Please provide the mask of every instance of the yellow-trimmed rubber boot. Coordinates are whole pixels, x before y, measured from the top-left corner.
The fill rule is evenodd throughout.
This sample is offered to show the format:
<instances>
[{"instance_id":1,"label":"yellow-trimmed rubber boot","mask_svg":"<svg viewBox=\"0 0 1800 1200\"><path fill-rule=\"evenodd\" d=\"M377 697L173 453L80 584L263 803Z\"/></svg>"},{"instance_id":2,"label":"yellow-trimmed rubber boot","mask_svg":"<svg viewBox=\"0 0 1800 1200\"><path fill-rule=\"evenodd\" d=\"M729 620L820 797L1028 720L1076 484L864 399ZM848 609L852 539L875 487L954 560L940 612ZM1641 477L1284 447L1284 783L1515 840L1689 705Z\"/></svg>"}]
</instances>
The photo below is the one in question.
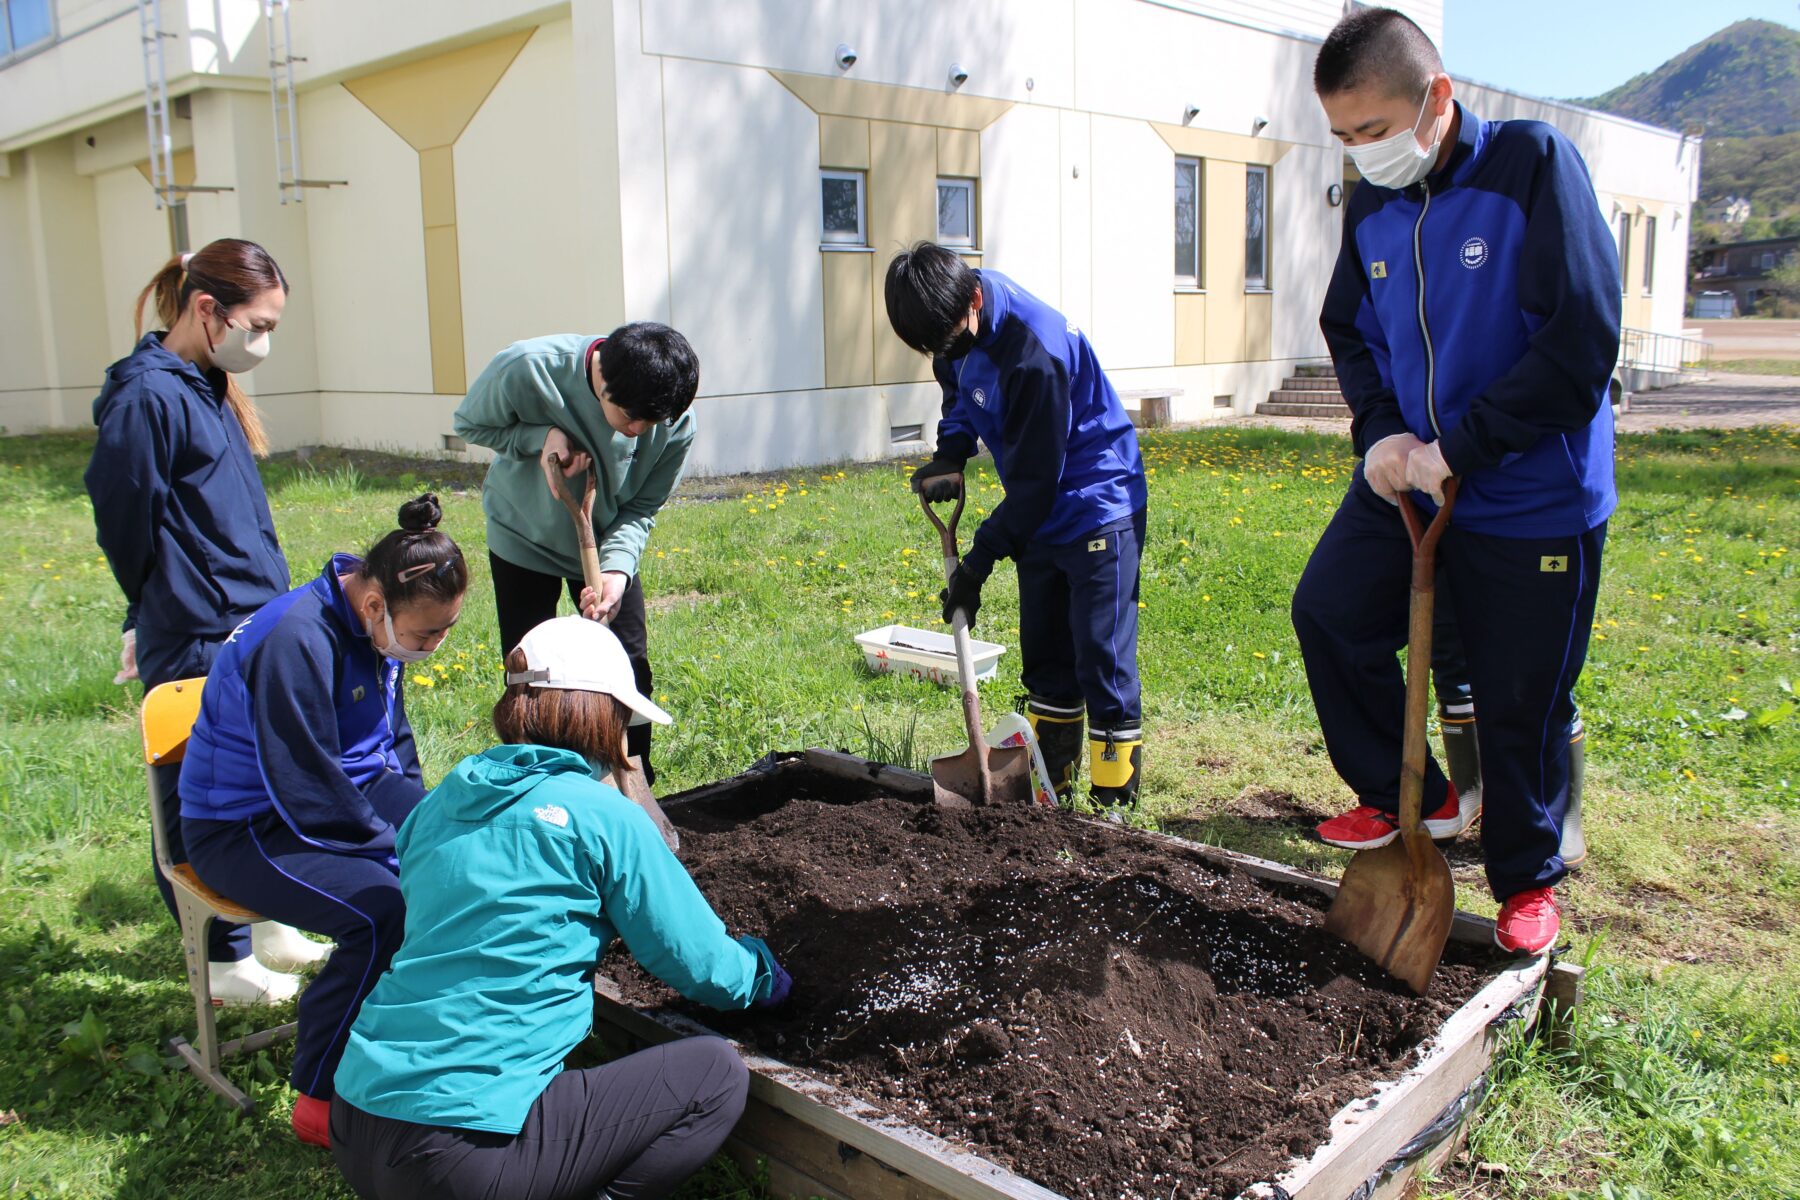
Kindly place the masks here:
<instances>
[{"instance_id":1,"label":"yellow-trimmed rubber boot","mask_svg":"<svg viewBox=\"0 0 1800 1200\"><path fill-rule=\"evenodd\" d=\"M1032 729L1050 777L1046 782L1052 789L1059 805L1067 806L1072 799L1081 743L1085 730L1085 707L1057 705L1034 697L1025 697L1024 713Z\"/></svg>"},{"instance_id":2,"label":"yellow-trimmed rubber boot","mask_svg":"<svg viewBox=\"0 0 1800 1200\"><path fill-rule=\"evenodd\" d=\"M1143 744L1141 730L1095 731L1090 737L1090 799L1095 805L1112 816L1136 807L1140 785Z\"/></svg>"},{"instance_id":3,"label":"yellow-trimmed rubber boot","mask_svg":"<svg viewBox=\"0 0 1800 1200\"><path fill-rule=\"evenodd\" d=\"M1578 716L1572 728L1568 753L1568 798L1559 853L1567 870L1578 869L1589 855L1583 834L1581 809L1585 778L1585 728Z\"/></svg>"}]
</instances>

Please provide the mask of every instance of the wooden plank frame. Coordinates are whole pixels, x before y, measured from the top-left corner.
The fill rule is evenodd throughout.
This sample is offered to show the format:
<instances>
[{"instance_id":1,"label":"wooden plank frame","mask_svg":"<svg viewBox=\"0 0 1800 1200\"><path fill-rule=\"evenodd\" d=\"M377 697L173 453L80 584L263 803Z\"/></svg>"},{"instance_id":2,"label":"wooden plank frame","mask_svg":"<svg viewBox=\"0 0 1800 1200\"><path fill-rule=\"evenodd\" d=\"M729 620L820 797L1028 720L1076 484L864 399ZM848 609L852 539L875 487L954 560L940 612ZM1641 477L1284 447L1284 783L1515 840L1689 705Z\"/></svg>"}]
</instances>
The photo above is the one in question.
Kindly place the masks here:
<instances>
[{"instance_id":1,"label":"wooden plank frame","mask_svg":"<svg viewBox=\"0 0 1800 1200\"><path fill-rule=\"evenodd\" d=\"M1065 1200L1059 1195L964 1148L902 1122L824 1079L736 1044L751 1072L749 1104L726 1149L747 1166L765 1159L775 1194L827 1200ZM1547 956L1511 963L1447 1021L1412 1068L1339 1111L1323 1146L1275 1180L1245 1190L1243 1200L1341 1200L1359 1194L1373 1200L1392 1200L1405 1194L1417 1172L1438 1167L1461 1142L1463 1118L1402 1162L1393 1158L1478 1083L1492 1062L1504 1025L1516 1017L1537 1018L1551 964ZM640 1011L622 1002L612 979L596 977L596 1017L602 1037L643 1045L714 1032L680 1013ZM845 778L875 783L899 795L930 797L930 777L828 749L776 755L746 775L800 765ZM1334 894L1335 882L1273 862L1149 831L1128 830L1129 835L1163 843L1259 878ZM1493 922L1458 912L1450 937L1459 941L1492 945ZM740 775L663 800L665 809L729 793L745 779Z\"/></svg>"}]
</instances>

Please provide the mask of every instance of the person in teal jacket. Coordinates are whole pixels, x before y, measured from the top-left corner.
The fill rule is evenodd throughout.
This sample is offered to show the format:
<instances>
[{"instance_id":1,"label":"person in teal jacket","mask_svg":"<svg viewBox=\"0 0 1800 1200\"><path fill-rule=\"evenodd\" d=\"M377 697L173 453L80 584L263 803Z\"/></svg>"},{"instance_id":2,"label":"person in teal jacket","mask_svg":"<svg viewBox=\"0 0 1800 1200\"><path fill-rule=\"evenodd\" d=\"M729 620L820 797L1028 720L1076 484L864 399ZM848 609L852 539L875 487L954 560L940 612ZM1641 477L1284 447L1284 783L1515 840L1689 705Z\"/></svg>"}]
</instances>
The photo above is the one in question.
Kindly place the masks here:
<instances>
[{"instance_id":1,"label":"person in teal jacket","mask_svg":"<svg viewBox=\"0 0 1800 1200\"><path fill-rule=\"evenodd\" d=\"M644 596L637 568L658 512L678 484L694 437L692 405L698 387L698 360L683 334L662 324L637 321L602 337L581 334L551 335L517 342L496 355L471 386L452 421L457 436L496 452L482 489L502 657L531 629L554 616L565 584L579 612L611 625L631 657L637 691L651 693ZM556 474L579 497L588 471L595 472L594 527L603 582L598 594L586 591L574 527L556 492ZM648 723L630 731L630 755L653 785Z\"/></svg>"},{"instance_id":2,"label":"person in teal jacket","mask_svg":"<svg viewBox=\"0 0 1800 1200\"><path fill-rule=\"evenodd\" d=\"M365 1200L632 1198L666 1195L714 1154L743 1112L748 1072L730 1044L712 1036L682 1039L592 1069L563 1071L563 1060L591 1031L595 967L617 937L648 971L690 999L725 1011L784 1004L792 981L760 938L731 937L643 810L596 776L624 766L624 732L633 713L666 725L669 716L636 689L626 652L609 628L574 615L538 625L507 657L507 690L494 709L493 725L505 744L463 760L405 821L396 840L407 919L404 942L359 1013L338 1071L330 1124L333 1153L350 1186Z\"/></svg>"}]
</instances>

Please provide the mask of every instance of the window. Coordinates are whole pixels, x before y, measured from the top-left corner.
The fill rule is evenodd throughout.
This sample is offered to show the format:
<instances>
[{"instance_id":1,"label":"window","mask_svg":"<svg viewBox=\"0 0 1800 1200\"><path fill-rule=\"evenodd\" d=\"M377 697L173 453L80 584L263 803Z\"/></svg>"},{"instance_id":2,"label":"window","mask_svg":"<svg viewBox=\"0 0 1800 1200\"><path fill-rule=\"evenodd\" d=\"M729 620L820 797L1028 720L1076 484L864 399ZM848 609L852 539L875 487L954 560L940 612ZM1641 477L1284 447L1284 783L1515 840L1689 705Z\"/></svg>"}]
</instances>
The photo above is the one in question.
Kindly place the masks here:
<instances>
[{"instance_id":1,"label":"window","mask_svg":"<svg viewBox=\"0 0 1800 1200\"><path fill-rule=\"evenodd\" d=\"M975 243L976 204L974 179L940 178L937 182L937 242L949 246L973 247Z\"/></svg>"},{"instance_id":2,"label":"window","mask_svg":"<svg viewBox=\"0 0 1800 1200\"><path fill-rule=\"evenodd\" d=\"M826 170L821 172L822 222L822 242L826 244L863 246L867 244L865 217L865 178L863 172Z\"/></svg>"},{"instance_id":3,"label":"window","mask_svg":"<svg viewBox=\"0 0 1800 1200\"><path fill-rule=\"evenodd\" d=\"M1245 279L1245 290L1266 290L1268 285L1267 241L1268 193L1269 168L1263 166L1248 166L1246 170Z\"/></svg>"},{"instance_id":4,"label":"window","mask_svg":"<svg viewBox=\"0 0 1800 1200\"><path fill-rule=\"evenodd\" d=\"M1759 265L1761 270L1772 270L1776 265L1776 255L1772 252L1763 252L1760 256Z\"/></svg>"},{"instance_id":5,"label":"window","mask_svg":"<svg viewBox=\"0 0 1800 1200\"><path fill-rule=\"evenodd\" d=\"M1200 224L1201 218L1200 163L1198 159L1177 157L1174 161L1174 275L1177 286L1199 288L1201 279L1200 266Z\"/></svg>"},{"instance_id":6,"label":"window","mask_svg":"<svg viewBox=\"0 0 1800 1200\"><path fill-rule=\"evenodd\" d=\"M55 35L51 0L0 0L0 56L5 56L51 39Z\"/></svg>"},{"instance_id":7,"label":"window","mask_svg":"<svg viewBox=\"0 0 1800 1200\"><path fill-rule=\"evenodd\" d=\"M1630 212L1621 212L1617 219L1617 232L1618 254L1622 293L1628 288L1630 256L1631 224L1632 220Z\"/></svg>"},{"instance_id":8,"label":"window","mask_svg":"<svg viewBox=\"0 0 1800 1200\"><path fill-rule=\"evenodd\" d=\"M1644 260L1642 276L1642 287L1645 294L1650 294L1653 289L1653 280L1656 233L1656 217L1646 217L1645 229Z\"/></svg>"}]
</instances>

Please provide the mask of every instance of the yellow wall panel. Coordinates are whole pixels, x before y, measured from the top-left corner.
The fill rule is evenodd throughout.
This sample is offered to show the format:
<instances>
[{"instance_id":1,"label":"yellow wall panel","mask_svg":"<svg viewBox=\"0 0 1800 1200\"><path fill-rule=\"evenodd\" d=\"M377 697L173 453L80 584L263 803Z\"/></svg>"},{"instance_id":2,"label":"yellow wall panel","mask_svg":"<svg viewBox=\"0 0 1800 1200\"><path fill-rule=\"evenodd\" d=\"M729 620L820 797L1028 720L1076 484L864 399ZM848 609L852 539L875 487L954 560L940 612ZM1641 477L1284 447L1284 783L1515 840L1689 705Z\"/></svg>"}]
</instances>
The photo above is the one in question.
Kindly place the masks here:
<instances>
[{"instance_id":1,"label":"yellow wall panel","mask_svg":"<svg viewBox=\"0 0 1800 1200\"><path fill-rule=\"evenodd\" d=\"M417 150L452 145L535 30L524 30L490 41L347 81L342 85Z\"/></svg>"},{"instance_id":2,"label":"yellow wall panel","mask_svg":"<svg viewBox=\"0 0 1800 1200\"><path fill-rule=\"evenodd\" d=\"M1203 163L1204 187L1203 226L1205 239L1202 258L1207 301L1205 307L1205 343L1209 362L1241 361L1245 339L1245 164L1208 159Z\"/></svg>"},{"instance_id":3,"label":"yellow wall panel","mask_svg":"<svg viewBox=\"0 0 1800 1200\"><path fill-rule=\"evenodd\" d=\"M817 113L898 122L976 130L983 129L1012 107L1012 102L965 95L951 95L940 91L905 87L782 71L772 71L773 76Z\"/></svg>"},{"instance_id":4,"label":"yellow wall panel","mask_svg":"<svg viewBox=\"0 0 1800 1200\"><path fill-rule=\"evenodd\" d=\"M980 136L978 131L943 128L937 130L937 170L940 175L956 177L977 178L980 173Z\"/></svg>"},{"instance_id":5,"label":"yellow wall panel","mask_svg":"<svg viewBox=\"0 0 1800 1200\"><path fill-rule=\"evenodd\" d=\"M1245 344L1243 361L1268 361L1272 356L1272 335L1273 295L1267 291L1245 295Z\"/></svg>"},{"instance_id":6,"label":"yellow wall panel","mask_svg":"<svg viewBox=\"0 0 1800 1200\"><path fill-rule=\"evenodd\" d=\"M1196 365L1205 363L1206 295L1199 293L1179 293L1174 296L1175 310L1175 351L1174 362L1178 365Z\"/></svg>"},{"instance_id":7,"label":"yellow wall panel","mask_svg":"<svg viewBox=\"0 0 1800 1200\"><path fill-rule=\"evenodd\" d=\"M866 170L869 166L869 122L863 119L828 116L820 116L820 166L826 168Z\"/></svg>"},{"instance_id":8,"label":"yellow wall panel","mask_svg":"<svg viewBox=\"0 0 1800 1200\"><path fill-rule=\"evenodd\" d=\"M1177 154L1190 157L1217 158L1240 163L1270 165L1279 161L1296 144L1268 138L1254 137L1175 125L1152 123L1152 127Z\"/></svg>"},{"instance_id":9,"label":"yellow wall panel","mask_svg":"<svg viewBox=\"0 0 1800 1200\"><path fill-rule=\"evenodd\" d=\"M874 351L876 332L872 303L874 255L866 253L827 251L820 253L823 260L825 339L825 370L827 387L865 386L874 383ZM892 336L886 325L884 316L882 332Z\"/></svg>"},{"instance_id":10,"label":"yellow wall panel","mask_svg":"<svg viewBox=\"0 0 1800 1200\"><path fill-rule=\"evenodd\" d=\"M434 393L457 394L466 390L460 286L459 255L455 225L428 228L424 232L427 297Z\"/></svg>"},{"instance_id":11,"label":"yellow wall panel","mask_svg":"<svg viewBox=\"0 0 1800 1200\"><path fill-rule=\"evenodd\" d=\"M888 260L897 250L916 241L935 237L936 230L936 188L937 138L931 127L874 120L870 125L871 164L868 185L868 243L877 249L871 272L871 302L883 334L875 339L874 363L877 383L923 382L932 379L930 361L902 344L887 326L882 285Z\"/></svg>"},{"instance_id":12,"label":"yellow wall panel","mask_svg":"<svg viewBox=\"0 0 1800 1200\"><path fill-rule=\"evenodd\" d=\"M423 224L426 229L455 225L456 217L453 159L451 147L445 146L423 151L419 154Z\"/></svg>"}]
</instances>

